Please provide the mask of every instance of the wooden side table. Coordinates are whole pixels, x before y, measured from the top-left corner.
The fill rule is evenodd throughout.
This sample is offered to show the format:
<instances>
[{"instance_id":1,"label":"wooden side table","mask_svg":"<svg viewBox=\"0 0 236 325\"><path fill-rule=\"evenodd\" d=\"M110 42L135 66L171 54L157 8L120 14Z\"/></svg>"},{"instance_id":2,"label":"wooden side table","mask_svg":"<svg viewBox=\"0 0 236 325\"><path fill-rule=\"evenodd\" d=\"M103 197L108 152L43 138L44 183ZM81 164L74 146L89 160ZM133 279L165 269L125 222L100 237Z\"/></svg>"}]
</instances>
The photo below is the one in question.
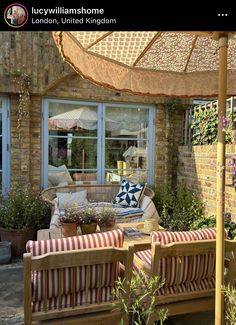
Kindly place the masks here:
<instances>
[{"instance_id":1,"label":"wooden side table","mask_svg":"<svg viewBox=\"0 0 236 325\"><path fill-rule=\"evenodd\" d=\"M53 228L51 229L42 229L38 230L37 235L37 240L43 240L52 239L56 239L61 237L61 229L59 228Z\"/></svg>"}]
</instances>

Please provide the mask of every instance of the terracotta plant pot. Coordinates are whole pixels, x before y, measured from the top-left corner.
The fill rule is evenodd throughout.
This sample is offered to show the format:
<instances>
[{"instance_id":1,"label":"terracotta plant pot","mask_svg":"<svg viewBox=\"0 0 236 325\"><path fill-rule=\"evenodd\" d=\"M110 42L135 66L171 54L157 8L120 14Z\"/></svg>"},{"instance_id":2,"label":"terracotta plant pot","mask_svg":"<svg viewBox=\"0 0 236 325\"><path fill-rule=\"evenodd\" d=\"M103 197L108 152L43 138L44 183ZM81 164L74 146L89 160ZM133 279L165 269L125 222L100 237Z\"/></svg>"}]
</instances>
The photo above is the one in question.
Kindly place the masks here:
<instances>
[{"instance_id":1,"label":"terracotta plant pot","mask_svg":"<svg viewBox=\"0 0 236 325\"><path fill-rule=\"evenodd\" d=\"M115 216L111 216L111 217L104 219L102 219L99 223L100 231L102 232L109 231L115 229L116 223Z\"/></svg>"},{"instance_id":2,"label":"terracotta plant pot","mask_svg":"<svg viewBox=\"0 0 236 325\"><path fill-rule=\"evenodd\" d=\"M10 241L12 244L12 255L16 255L17 256L22 255L25 251L26 253L26 244L28 240L34 240L35 238L35 230L33 229L8 229L2 228L0 229L1 239L3 241Z\"/></svg>"},{"instance_id":3,"label":"terracotta plant pot","mask_svg":"<svg viewBox=\"0 0 236 325\"><path fill-rule=\"evenodd\" d=\"M91 234L96 232L97 224L98 223L93 223L89 224L81 224L80 226L82 234Z\"/></svg>"},{"instance_id":4,"label":"terracotta plant pot","mask_svg":"<svg viewBox=\"0 0 236 325\"><path fill-rule=\"evenodd\" d=\"M76 236L77 234L77 223L61 223L61 231L62 237L69 237Z\"/></svg>"},{"instance_id":5,"label":"terracotta plant pot","mask_svg":"<svg viewBox=\"0 0 236 325\"><path fill-rule=\"evenodd\" d=\"M105 232L110 231L116 229L115 225L114 227L112 227L100 226L100 230L101 232Z\"/></svg>"}]
</instances>

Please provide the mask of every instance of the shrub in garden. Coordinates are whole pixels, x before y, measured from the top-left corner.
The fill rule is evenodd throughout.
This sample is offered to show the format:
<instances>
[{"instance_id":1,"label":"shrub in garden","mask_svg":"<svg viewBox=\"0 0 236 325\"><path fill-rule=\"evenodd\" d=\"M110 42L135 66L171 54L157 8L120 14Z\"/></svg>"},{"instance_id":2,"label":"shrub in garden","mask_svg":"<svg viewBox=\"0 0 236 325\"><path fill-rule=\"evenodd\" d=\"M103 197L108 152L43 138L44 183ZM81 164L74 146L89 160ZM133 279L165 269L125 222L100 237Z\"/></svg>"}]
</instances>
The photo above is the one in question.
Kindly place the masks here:
<instances>
[{"instance_id":1,"label":"shrub in garden","mask_svg":"<svg viewBox=\"0 0 236 325\"><path fill-rule=\"evenodd\" d=\"M192 191L182 184L179 184L175 190L169 184L162 186L156 186L154 189L155 193L154 202L161 218L161 224L165 229L175 231L184 231L189 230L194 220L198 219L203 216L204 212L204 204L202 200Z\"/></svg>"}]
</instances>

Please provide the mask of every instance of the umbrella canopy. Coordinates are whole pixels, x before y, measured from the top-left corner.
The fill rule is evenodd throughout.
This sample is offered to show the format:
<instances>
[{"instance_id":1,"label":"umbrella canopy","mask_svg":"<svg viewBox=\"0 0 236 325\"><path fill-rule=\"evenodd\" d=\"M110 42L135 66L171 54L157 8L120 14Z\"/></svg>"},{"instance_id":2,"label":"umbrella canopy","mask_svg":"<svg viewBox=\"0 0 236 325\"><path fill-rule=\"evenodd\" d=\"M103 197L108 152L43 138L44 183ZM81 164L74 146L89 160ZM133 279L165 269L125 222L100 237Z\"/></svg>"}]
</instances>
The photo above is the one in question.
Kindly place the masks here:
<instances>
[{"instance_id":1,"label":"umbrella canopy","mask_svg":"<svg viewBox=\"0 0 236 325\"><path fill-rule=\"evenodd\" d=\"M221 290L224 274L224 221L223 217L224 209L225 165L225 132L223 128L223 121L225 117L226 103L226 95L236 95L236 37L235 32L120 32L113 32L62 32L54 33L54 39L63 57L79 74L96 84L120 91L124 91L140 95L183 97L197 97L218 96L219 103L218 120L217 165L217 228L216 251L216 288L215 311L215 324L219 325L223 324L223 295Z\"/></svg>"},{"instance_id":2,"label":"umbrella canopy","mask_svg":"<svg viewBox=\"0 0 236 325\"><path fill-rule=\"evenodd\" d=\"M197 97L218 96L218 71L219 65L218 42L212 38L215 34L214 32L103 32L89 32L62 32L54 33L54 37L64 59L79 73L87 79L96 84L120 91L125 91L141 95L157 95L187 97ZM228 95L234 95L236 91L236 35L232 34L228 47Z\"/></svg>"},{"instance_id":3,"label":"umbrella canopy","mask_svg":"<svg viewBox=\"0 0 236 325\"><path fill-rule=\"evenodd\" d=\"M79 127L83 129L94 130L97 128L97 113L87 107L80 107L80 108L72 110L68 110L68 111L54 116L49 118L48 123L49 130L50 129L58 128L61 129L71 129L75 127Z\"/></svg>"},{"instance_id":4,"label":"umbrella canopy","mask_svg":"<svg viewBox=\"0 0 236 325\"><path fill-rule=\"evenodd\" d=\"M79 107L81 108L66 111L66 112L53 116L48 119L48 126L49 130L56 129L61 129L66 130L75 128L79 128L87 130L96 130L97 128L97 112L93 110L92 110L88 107ZM117 129L117 125L116 121L111 120L113 119L106 118L106 129L109 130L113 130Z\"/></svg>"}]
</instances>

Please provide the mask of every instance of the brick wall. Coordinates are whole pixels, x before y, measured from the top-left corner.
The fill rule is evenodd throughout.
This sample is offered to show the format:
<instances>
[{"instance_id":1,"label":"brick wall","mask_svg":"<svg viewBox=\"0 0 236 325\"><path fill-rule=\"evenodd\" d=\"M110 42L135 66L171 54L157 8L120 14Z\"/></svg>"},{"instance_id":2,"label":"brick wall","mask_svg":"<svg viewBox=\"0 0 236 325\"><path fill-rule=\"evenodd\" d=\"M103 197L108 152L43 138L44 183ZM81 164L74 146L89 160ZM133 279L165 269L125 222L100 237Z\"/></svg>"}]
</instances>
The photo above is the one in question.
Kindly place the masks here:
<instances>
[{"instance_id":1,"label":"brick wall","mask_svg":"<svg viewBox=\"0 0 236 325\"><path fill-rule=\"evenodd\" d=\"M182 122L183 111L169 114L163 105L164 100L160 98L143 97L128 95L123 93L119 93L96 86L76 75L72 75L51 88L46 92L44 96L31 95L29 111L29 121L25 122L22 127L23 134L21 148L17 138L17 115L18 95L11 95L11 145L11 180L16 181L20 178L31 182L36 187L40 187L41 169L41 152L42 148L41 133L41 112L42 98L47 97L73 99L96 101L103 101L151 104L157 108L155 126L156 124L155 147L155 182L160 183L164 183L167 179L171 180L171 174L173 163L169 156L170 154L173 139L179 139ZM175 133L172 132L172 127L175 127Z\"/></svg>"},{"instance_id":2,"label":"brick wall","mask_svg":"<svg viewBox=\"0 0 236 325\"><path fill-rule=\"evenodd\" d=\"M210 214L216 214L216 160L217 152L216 145L205 145L203 146L195 146L191 147L185 146L178 146L179 153L178 158L179 162L178 175L178 181L184 181L189 188L191 188L202 196L206 203L206 212ZM231 185L232 181L232 167L226 167L226 175L225 198L225 211L231 213L233 218L236 220L236 193L234 189ZM236 153L236 144L231 145L226 145L226 164L230 157L230 156Z\"/></svg>"},{"instance_id":3,"label":"brick wall","mask_svg":"<svg viewBox=\"0 0 236 325\"><path fill-rule=\"evenodd\" d=\"M0 93L10 96L11 122L11 181L14 182L20 180L29 181L36 187L40 187L42 141L41 136L42 125L41 124L41 113L42 99L46 97L95 101L118 102L149 104L155 105L156 109L156 119L154 122L156 126L155 147L155 181L162 184L167 179L171 179L173 163L170 153L172 150L172 141L179 138L183 112L178 112L169 114L162 104L166 102L166 98L143 96L134 96L127 93L122 93L96 86L87 80L83 79L72 70L68 64L63 61L57 49L50 32L14 32L0 33L0 41L2 45L2 49L0 59ZM30 91L30 104L27 109L29 114L22 124L21 133L21 144L18 139L17 118L19 91L15 78L20 76L23 72L29 75L31 80ZM176 130L173 137L172 126Z\"/></svg>"},{"instance_id":4,"label":"brick wall","mask_svg":"<svg viewBox=\"0 0 236 325\"><path fill-rule=\"evenodd\" d=\"M17 93L17 86L14 80L15 78L23 73L28 74L31 79L31 93L37 94L41 94L52 84L57 82L57 80L69 75L73 73L73 69L67 64L63 62L53 40L51 32L34 32L13 31L9 32L0 33L1 54L0 57L0 76L1 80L0 87L0 92L4 93Z\"/></svg>"}]
</instances>

